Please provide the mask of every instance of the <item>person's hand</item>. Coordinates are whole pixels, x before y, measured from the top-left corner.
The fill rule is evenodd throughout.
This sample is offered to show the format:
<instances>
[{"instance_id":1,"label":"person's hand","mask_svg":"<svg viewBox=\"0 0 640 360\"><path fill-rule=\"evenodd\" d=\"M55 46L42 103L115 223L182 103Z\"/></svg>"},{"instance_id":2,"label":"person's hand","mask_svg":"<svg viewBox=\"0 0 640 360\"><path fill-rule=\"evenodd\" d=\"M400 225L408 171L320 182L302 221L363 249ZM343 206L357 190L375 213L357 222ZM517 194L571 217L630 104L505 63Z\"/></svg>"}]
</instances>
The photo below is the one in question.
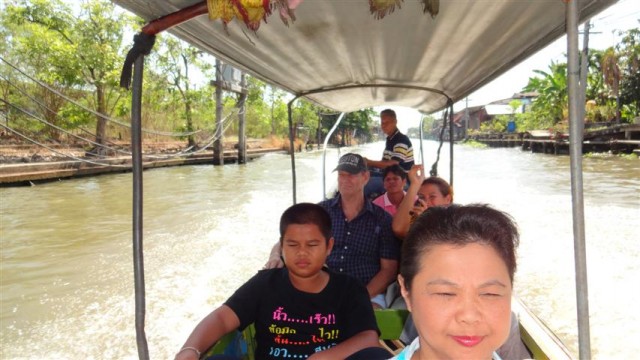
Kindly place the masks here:
<instances>
[{"instance_id":1,"label":"person's hand","mask_svg":"<svg viewBox=\"0 0 640 360\"><path fill-rule=\"evenodd\" d=\"M424 169L422 164L418 165L413 165L409 171L407 175L410 183L415 183L420 184L424 181L425 177Z\"/></svg>"},{"instance_id":2,"label":"person's hand","mask_svg":"<svg viewBox=\"0 0 640 360\"><path fill-rule=\"evenodd\" d=\"M174 360L198 360L200 356L200 354L195 348L191 347L185 347L178 352L175 357Z\"/></svg>"},{"instance_id":3,"label":"person's hand","mask_svg":"<svg viewBox=\"0 0 640 360\"><path fill-rule=\"evenodd\" d=\"M415 203L413 208L410 212L410 213L413 217L417 217L425 211L428 207L428 206L425 201L419 198L418 198Z\"/></svg>"},{"instance_id":4,"label":"person's hand","mask_svg":"<svg viewBox=\"0 0 640 360\"><path fill-rule=\"evenodd\" d=\"M184 352L179 354L173 359L176 360L197 360L200 358L193 352Z\"/></svg>"}]
</instances>

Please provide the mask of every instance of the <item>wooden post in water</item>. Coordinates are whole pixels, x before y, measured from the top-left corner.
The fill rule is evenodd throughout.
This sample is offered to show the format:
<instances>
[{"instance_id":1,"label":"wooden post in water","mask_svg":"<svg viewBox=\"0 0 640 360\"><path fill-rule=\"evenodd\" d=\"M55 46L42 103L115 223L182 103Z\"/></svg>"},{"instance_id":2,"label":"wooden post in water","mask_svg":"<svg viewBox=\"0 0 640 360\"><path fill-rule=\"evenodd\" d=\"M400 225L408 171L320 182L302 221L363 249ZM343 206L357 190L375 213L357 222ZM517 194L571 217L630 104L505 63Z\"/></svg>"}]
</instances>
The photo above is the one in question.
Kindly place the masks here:
<instances>
[{"instance_id":1,"label":"wooden post in water","mask_svg":"<svg viewBox=\"0 0 640 360\"><path fill-rule=\"evenodd\" d=\"M238 164L242 164L246 163L246 145L245 128L246 100L247 96L246 83L246 75L242 72L241 77L240 84L242 91L240 94L237 106L238 106L239 110L238 117L239 124L238 131Z\"/></svg>"},{"instance_id":2,"label":"wooden post in water","mask_svg":"<svg viewBox=\"0 0 640 360\"><path fill-rule=\"evenodd\" d=\"M216 66L216 78L215 82L216 86L215 94L216 106L216 124L215 139L213 147L213 165L224 165L223 137L222 120L222 110L223 106L222 101L222 76L221 61L218 59L216 59L215 68Z\"/></svg>"}]
</instances>

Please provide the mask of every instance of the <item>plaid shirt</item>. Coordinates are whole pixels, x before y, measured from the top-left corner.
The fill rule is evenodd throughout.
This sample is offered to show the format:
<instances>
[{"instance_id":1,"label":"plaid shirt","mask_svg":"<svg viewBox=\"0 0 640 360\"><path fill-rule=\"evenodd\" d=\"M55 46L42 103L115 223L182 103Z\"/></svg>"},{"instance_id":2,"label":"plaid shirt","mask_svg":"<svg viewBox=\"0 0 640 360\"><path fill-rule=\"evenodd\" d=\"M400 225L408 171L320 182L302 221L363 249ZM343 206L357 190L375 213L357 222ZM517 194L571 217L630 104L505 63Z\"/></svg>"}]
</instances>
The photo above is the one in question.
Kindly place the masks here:
<instances>
[{"instance_id":1,"label":"plaid shirt","mask_svg":"<svg viewBox=\"0 0 640 360\"><path fill-rule=\"evenodd\" d=\"M365 201L364 209L352 221L347 221L341 206L339 193L335 198L324 201L318 204L327 210L331 218L335 243L332 251L327 260L327 264L333 271L345 273L355 277L365 285L380 271L380 259L397 260L399 255L399 243L393 235L391 228L392 217L381 208L374 205L369 201Z\"/></svg>"}]
</instances>

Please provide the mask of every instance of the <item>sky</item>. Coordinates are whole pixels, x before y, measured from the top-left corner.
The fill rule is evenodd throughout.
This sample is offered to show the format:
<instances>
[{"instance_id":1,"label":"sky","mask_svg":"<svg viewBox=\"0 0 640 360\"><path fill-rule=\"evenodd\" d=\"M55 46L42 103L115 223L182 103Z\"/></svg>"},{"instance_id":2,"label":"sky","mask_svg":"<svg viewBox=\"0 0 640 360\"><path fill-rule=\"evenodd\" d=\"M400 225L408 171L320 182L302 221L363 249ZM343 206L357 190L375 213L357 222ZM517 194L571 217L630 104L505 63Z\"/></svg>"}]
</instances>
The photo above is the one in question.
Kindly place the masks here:
<instances>
[{"instance_id":1,"label":"sky","mask_svg":"<svg viewBox=\"0 0 640 360\"><path fill-rule=\"evenodd\" d=\"M527 84L529 78L534 76L534 70L547 70L552 60L566 63L567 41L566 36L563 36L545 48L530 57L498 78L471 94L468 98L469 106L484 105L493 101L509 98L515 93L520 92ZM616 44L620 41L621 37L617 35L617 30L626 30L640 27L640 0L621 0L590 19L592 27L589 39L589 48L603 50ZM398 115L398 126L401 131L405 131L409 126L414 127L419 123L420 114L412 109L400 107L392 107ZM465 108L465 101L454 104L454 112ZM582 49L582 30L584 26L580 25L579 48ZM376 112L387 107L375 107Z\"/></svg>"}]
</instances>

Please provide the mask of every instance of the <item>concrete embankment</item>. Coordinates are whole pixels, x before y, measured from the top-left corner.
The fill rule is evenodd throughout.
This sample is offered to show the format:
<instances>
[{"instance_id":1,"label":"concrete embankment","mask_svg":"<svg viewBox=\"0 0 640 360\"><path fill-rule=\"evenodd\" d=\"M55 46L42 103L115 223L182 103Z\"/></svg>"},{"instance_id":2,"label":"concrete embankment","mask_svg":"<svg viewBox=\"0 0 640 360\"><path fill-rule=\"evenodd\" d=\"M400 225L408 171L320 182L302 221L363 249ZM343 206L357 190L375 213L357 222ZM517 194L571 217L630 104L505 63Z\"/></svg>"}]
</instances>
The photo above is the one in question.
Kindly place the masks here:
<instances>
[{"instance_id":1,"label":"concrete embankment","mask_svg":"<svg viewBox=\"0 0 640 360\"><path fill-rule=\"evenodd\" d=\"M0 165L0 186L13 186L28 185L39 182L54 181L62 179L132 171L131 157L115 157L106 159L93 159L66 161L10 164ZM147 169L174 166L208 164L213 164L213 154L209 153L193 154L181 156L163 155L152 157L148 156L143 159L143 168ZM247 161L268 153L285 151L279 148L247 149ZM225 163L232 163L237 162L237 150L224 150L224 157Z\"/></svg>"}]
</instances>

